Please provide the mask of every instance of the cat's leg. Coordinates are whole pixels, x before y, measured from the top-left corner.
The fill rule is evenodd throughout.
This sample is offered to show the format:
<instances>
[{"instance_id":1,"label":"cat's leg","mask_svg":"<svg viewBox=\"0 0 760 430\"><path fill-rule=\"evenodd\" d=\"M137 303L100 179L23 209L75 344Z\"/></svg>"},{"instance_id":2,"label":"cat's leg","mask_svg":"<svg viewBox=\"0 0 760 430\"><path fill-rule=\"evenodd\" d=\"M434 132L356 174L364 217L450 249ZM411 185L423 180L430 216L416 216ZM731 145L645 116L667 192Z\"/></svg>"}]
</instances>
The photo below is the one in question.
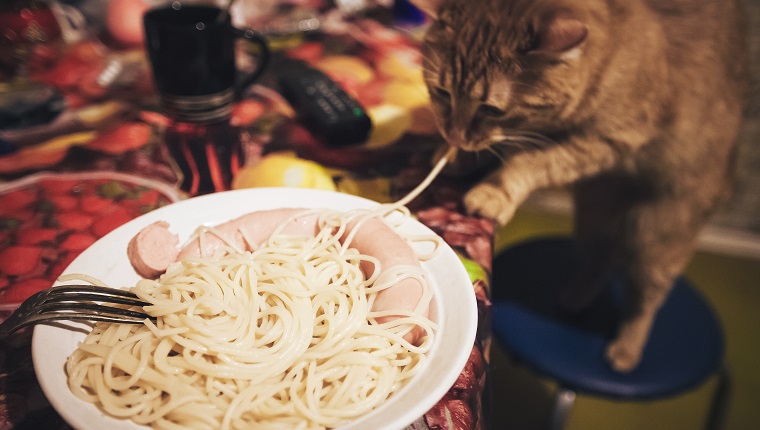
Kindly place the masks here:
<instances>
[{"instance_id":1,"label":"cat's leg","mask_svg":"<svg viewBox=\"0 0 760 430\"><path fill-rule=\"evenodd\" d=\"M559 298L559 303L562 308L572 312L580 311L590 305L608 283L617 253L617 238L621 223L621 205L628 188L622 178L615 178L608 174L575 183L573 188L575 241L577 245L578 266L571 282L562 292Z\"/></svg>"},{"instance_id":2,"label":"cat's leg","mask_svg":"<svg viewBox=\"0 0 760 430\"><path fill-rule=\"evenodd\" d=\"M625 372L634 369L639 362L657 313L669 294L675 279L685 268L693 253L700 226L705 216L705 211L690 204L686 198L681 201L669 199L637 205L628 212L624 228L620 233L624 253L621 262L626 281L626 306L617 336L606 348L606 357L614 369Z\"/></svg>"},{"instance_id":3,"label":"cat's leg","mask_svg":"<svg viewBox=\"0 0 760 430\"><path fill-rule=\"evenodd\" d=\"M526 169L521 169L517 159L500 167L468 191L462 199L466 210L469 214L476 215L492 220L501 225L506 225L512 218L517 208L537 187L536 173L526 173Z\"/></svg>"},{"instance_id":4,"label":"cat's leg","mask_svg":"<svg viewBox=\"0 0 760 430\"><path fill-rule=\"evenodd\" d=\"M519 203L514 200L503 188L490 182L483 182L476 185L470 190L466 194L463 201L467 212L471 214L478 215L495 221L500 225L506 225L512 218Z\"/></svg>"},{"instance_id":5,"label":"cat's leg","mask_svg":"<svg viewBox=\"0 0 760 430\"><path fill-rule=\"evenodd\" d=\"M614 369L620 372L627 372L633 370L639 363L653 323L657 313L667 297L674 277L663 276L663 280L655 281L655 274L649 273L649 279L642 279L647 275L642 274L627 290L626 301L626 309L616 338L607 345L605 352L607 360Z\"/></svg>"},{"instance_id":6,"label":"cat's leg","mask_svg":"<svg viewBox=\"0 0 760 430\"><path fill-rule=\"evenodd\" d=\"M502 166L466 193L464 197L464 206L468 213L491 219L504 226L512 218L517 207L535 190L553 186L564 186L607 170L614 166L623 153L604 139L587 140L571 141L549 146L539 151L529 151L517 153L504 162Z\"/></svg>"}]
</instances>

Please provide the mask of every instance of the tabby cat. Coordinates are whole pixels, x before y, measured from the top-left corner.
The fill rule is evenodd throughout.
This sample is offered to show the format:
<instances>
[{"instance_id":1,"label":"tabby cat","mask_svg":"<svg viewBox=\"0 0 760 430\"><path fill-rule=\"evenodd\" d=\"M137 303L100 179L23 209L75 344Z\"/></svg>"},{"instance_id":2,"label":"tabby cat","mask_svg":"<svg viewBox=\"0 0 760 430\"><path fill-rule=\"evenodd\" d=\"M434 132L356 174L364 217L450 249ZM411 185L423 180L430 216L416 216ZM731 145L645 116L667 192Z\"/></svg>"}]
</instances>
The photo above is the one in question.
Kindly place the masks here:
<instances>
[{"instance_id":1,"label":"tabby cat","mask_svg":"<svg viewBox=\"0 0 760 430\"><path fill-rule=\"evenodd\" d=\"M498 151L504 163L464 196L466 211L506 224L518 206L536 189L572 184L576 238L584 256L575 287L561 299L568 309L580 309L591 302L613 268L627 279L627 304L617 337L608 344L605 355L614 369L628 372L637 366L655 316L676 278L691 258L701 226L730 192L737 137L742 119L745 65L739 6L735 0L413 0L414 4L433 18L423 43L423 68L439 130L447 142L465 151Z\"/></svg>"}]
</instances>

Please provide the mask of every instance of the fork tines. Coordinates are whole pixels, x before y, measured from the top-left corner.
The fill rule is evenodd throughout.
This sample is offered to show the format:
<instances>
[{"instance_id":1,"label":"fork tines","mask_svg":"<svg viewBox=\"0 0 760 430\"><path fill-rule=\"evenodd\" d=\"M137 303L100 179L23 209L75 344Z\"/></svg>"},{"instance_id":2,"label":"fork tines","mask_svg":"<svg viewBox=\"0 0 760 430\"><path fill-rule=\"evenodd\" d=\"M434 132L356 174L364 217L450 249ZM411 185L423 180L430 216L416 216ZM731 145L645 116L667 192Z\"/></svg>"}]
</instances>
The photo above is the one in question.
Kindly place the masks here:
<instances>
[{"instance_id":1,"label":"fork tines","mask_svg":"<svg viewBox=\"0 0 760 430\"><path fill-rule=\"evenodd\" d=\"M140 308L151 304L141 300L134 294L128 291L113 288L90 285L65 285L47 289L34 294L22 303L19 307L0 327L0 334L6 334L11 333L25 326L46 321L61 320L81 320L124 323L140 323L151 317Z\"/></svg>"},{"instance_id":2,"label":"fork tines","mask_svg":"<svg viewBox=\"0 0 760 430\"><path fill-rule=\"evenodd\" d=\"M150 303L138 299L136 295L129 291L115 288L90 285L65 285L42 291L48 293L42 303L47 303L52 301L61 302L80 302L88 300L111 303L122 304L133 306L148 306Z\"/></svg>"}]
</instances>

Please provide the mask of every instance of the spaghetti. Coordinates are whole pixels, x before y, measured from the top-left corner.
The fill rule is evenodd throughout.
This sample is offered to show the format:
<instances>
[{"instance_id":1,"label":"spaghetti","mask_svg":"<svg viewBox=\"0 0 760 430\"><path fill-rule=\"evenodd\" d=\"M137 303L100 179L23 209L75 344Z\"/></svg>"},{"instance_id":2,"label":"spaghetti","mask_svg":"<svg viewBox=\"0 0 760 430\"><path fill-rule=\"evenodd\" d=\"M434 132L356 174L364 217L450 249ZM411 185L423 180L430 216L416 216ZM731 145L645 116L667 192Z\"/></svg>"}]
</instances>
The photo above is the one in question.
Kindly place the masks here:
<instances>
[{"instance_id":1,"label":"spaghetti","mask_svg":"<svg viewBox=\"0 0 760 430\"><path fill-rule=\"evenodd\" d=\"M318 233L312 237L275 234L250 252L223 245L223 253L186 259L173 264L158 280L141 279L131 290L150 305L143 309L156 319L140 325L97 324L66 362L70 390L81 399L95 404L112 416L161 429L332 428L360 416L378 406L422 370L438 326L425 315L433 293L420 267L400 266L384 271L377 259L350 247L351 237L366 219L408 212L402 206L414 196L372 211L356 210L347 213L320 209ZM414 311L387 309L379 313L371 307L378 294L405 277L413 277L423 285L423 296ZM409 195L421 193L445 164L446 155L426 180ZM415 328L425 333L414 345L403 337ZM359 267L364 261L372 264L376 270L366 275ZM400 224L405 217L395 217Z\"/></svg>"}]
</instances>

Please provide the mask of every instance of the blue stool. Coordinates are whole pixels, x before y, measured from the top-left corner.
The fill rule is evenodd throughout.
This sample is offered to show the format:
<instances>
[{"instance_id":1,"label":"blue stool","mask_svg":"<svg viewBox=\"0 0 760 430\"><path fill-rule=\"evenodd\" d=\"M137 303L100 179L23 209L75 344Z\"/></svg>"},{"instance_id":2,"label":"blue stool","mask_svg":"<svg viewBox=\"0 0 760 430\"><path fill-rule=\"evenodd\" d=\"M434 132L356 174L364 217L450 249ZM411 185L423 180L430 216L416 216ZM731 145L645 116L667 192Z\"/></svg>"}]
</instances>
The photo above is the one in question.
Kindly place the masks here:
<instances>
[{"instance_id":1,"label":"blue stool","mask_svg":"<svg viewBox=\"0 0 760 430\"><path fill-rule=\"evenodd\" d=\"M704 299L683 278L679 278L657 316L640 364L632 372L624 374L613 371L604 358L605 346L615 333L621 294L619 282L611 281L610 286L584 313L570 315L558 309L556 301L560 291L573 277L577 259L573 240L568 238L548 238L524 242L502 252L494 259L492 325L495 338L516 361L540 375L555 381L558 386L553 402L553 410L549 420L549 429L562 429L577 394L587 394L601 397L628 400L650 400L677 395L698 386L711 376L717 374L719 378L707 426L708 430L719 428L729 389L729 375L723 364L724 346L723 332L716 316Z\"/></svg>"}]
</instances>

